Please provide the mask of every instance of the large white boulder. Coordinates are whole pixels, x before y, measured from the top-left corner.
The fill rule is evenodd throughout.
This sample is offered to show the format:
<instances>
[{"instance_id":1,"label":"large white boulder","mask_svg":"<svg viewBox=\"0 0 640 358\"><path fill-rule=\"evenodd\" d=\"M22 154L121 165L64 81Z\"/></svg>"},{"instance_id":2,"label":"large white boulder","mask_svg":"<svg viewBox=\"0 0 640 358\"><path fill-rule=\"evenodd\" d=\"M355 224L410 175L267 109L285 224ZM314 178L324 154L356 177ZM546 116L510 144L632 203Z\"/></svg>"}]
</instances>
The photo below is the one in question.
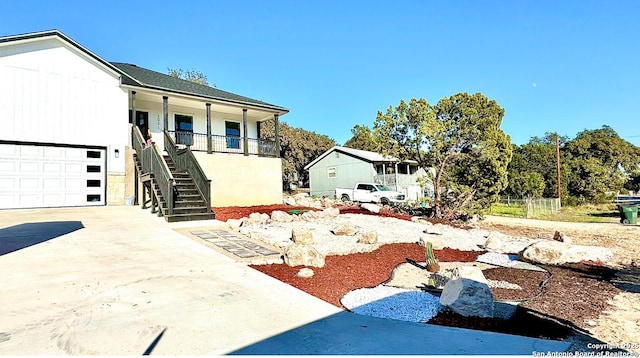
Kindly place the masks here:
<instances>
[{"instance_id":1,"label":"large white boulder","mask_svg":"<svg viewBox=\"0 0 640 358\"><path fill-rule=\"evenodd\" d=\"M240 218L242 219L228 219L226 222L229 227L233 230L235 230L239 229L242 225L244 221L245 218Z\"/></svg>"},{"instance_id":2,"label":"large white boulder","mask_svg":"<svg viewBox=\"0 0 640 358\"><path fill-rule=\"evenodd\" d=\"M334 235L343 236L353 236L358 232L358 228L350 224L343 224L336 226L332 231Z\"/></svg>"},{"instance_id":3,"label":"large white boulder","mask_svg":"<svg viewBox=\"0 0 640 358\"><path fill-rule=\"evenodd\" d=\"M560 265L568 263L578 263L582 261L595 261L606 262L610 261L613 255L612 251L606 248L594 246L574 245L553 240L542 240L528 246L521 254L527 260L541 264L556 265Z\"/></svg>"},{"instance_id":4,"label":"large white boulder","mask_svg":"<svg viewBox=\"0 0 640 358\"><path fill-rule=\"evenodd\" d=\"M486 250L498 253L511 254L517 254L521 252L528 246L540 240L538 239L532 239L524 237L514 237L497 232L491 232L488 237L484 245Z\"/></svg>"},{"instance_id":5,"label":"large white boulder","mask_svg":"<svg viewBox=\"0 0 640 358\"><path fill-rule=\"evenodd\" d=\"M477 267L470 267L466 266L458 268L458 278L448 281L444 287L440 299L440 303L444 306L448 307L455 312L463 316L493 317L494 313L494 299L493 294L481 270Z\"/></svg>"},{"instance_id":6,"label":"large white boulder","mask_svg":"<svg viewBox=\"0 0 640 358\"><path fill-rule=\"evenodd\" d=\"M324 267L325 263L325 256L316 250L313 246L307 245L293 244L295 245L291 245L285 250L284 257L285 264L291 267L299 266Z\"/></svg>"},{"instance_id":7,"label":"large white boulder","mask_svg":"<svg viewBox=\"0 0 640 358\"><path fill-rule=\"evenodd\" d=\"M288 213L283 211L273 211L271 214L271 220L274 222L290 222L294 221L294 217Z\"/></svg>"},{"instance_id":8,"label":"large white boulder","mask_svg":"<svg viewBox=\"0 0 640 358\"><path fill-rule=\"evenodd\" d=\"M292 241L297 244L305 245L314 244L315 242L311 230L304 228L293 228L292 231Z\"/></svg>"},{"instance_id":9,"label":"large white boulder","mask_svg":"<svg viewBox=\"0 0 640 358\"><path fill-rule=\"evenodd\" d=\"M266 223L270 218L268 214L254 212L256 213L251 213L248 218L245 219L243 225L260 225Z\"/></svg>"}]
</instances>

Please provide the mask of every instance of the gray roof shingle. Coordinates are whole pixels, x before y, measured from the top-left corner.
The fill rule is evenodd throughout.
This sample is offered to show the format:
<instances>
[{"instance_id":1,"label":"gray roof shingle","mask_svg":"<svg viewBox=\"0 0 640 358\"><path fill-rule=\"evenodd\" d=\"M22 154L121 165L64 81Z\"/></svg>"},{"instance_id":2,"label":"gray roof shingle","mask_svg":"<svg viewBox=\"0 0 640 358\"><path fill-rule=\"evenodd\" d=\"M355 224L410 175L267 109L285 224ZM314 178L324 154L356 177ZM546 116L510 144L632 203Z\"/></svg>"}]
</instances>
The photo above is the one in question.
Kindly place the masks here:
<instances>
[{"instance_id":1,"label":"gray roof shingle","mask_svg":"<svg viewBox=\"0 0 640 358\"><path fill-rule=\"evenodd\" d=\"M122 79L123 84L170 91L190 95L242 104L252 105L279 111L288 112L288 109L261 101L239 95L212 87L195 83L131 64L114 62L110 63L120 70L124 75Z\"/></svg>"}]
</instances>

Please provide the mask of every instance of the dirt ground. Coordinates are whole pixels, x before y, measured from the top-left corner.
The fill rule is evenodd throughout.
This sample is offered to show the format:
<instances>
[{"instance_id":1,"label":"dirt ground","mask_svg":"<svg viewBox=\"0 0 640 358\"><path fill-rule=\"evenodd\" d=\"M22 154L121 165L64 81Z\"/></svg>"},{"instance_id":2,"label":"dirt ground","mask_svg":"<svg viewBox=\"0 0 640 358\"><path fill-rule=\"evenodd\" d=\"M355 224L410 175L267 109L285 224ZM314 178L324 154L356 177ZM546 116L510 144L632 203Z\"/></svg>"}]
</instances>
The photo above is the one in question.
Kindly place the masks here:
<instances>
[{"instance_id":1,"label":"dirt ground","mask_svg":"<svg viewBox=\"0 0 640 358\"><path fill-rule=\"evenodd\" d=\"M617 223L575 223L513 218L493 216L489 216L478 224L484 229L499 231L512 236L522 236L534 238L552 238L556 230L562 232L571 238L574 244L600 246L610 248L614 253L614 261L624 281L632 283L621 286L622 291L611 299L607 300L608 306L600 315L589 330L594 337L602 341L633 353L640 353L640 270L637 266L640 262L640 225L624 225Z\"/></svg>"},{"instance_id":2,"label":"dirt ground","mask_svg":"<svg viewBox=\"0 0 640 358\"><path fill-rule=\"evenodd\" d=\"M579 223L550 221L492 216L487 216L478 226L488 230L496 230L512 236L521 236L533 238L552 238L556 230L570 237L574 244L599 246L610 248L614 253L614 263L622 267L630 266L632 260L640 261L640 225L625 225L617 223Z\"/></svg>"}]
</instances>

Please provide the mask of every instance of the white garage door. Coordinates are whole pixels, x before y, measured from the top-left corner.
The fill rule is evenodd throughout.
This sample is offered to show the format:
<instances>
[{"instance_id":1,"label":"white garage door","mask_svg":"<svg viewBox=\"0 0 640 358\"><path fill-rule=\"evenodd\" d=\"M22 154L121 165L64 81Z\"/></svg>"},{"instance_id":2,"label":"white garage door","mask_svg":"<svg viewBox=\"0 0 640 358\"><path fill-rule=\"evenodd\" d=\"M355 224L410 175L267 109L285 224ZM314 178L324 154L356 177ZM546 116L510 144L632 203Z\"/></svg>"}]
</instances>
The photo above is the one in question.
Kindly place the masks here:
<instances>
[{"instance_id":1,"label":"white garage door","mask_svg":"<svg viewBox=\"0 0 640 358\"><path fill-rule=\"evenodd\" d=\"M57 207L78 206L94 206L105 205L106 171L105 164L106 148L98 148L76 147L0 143L0 209L15 208Z\"/></svg>"}]
</instances>

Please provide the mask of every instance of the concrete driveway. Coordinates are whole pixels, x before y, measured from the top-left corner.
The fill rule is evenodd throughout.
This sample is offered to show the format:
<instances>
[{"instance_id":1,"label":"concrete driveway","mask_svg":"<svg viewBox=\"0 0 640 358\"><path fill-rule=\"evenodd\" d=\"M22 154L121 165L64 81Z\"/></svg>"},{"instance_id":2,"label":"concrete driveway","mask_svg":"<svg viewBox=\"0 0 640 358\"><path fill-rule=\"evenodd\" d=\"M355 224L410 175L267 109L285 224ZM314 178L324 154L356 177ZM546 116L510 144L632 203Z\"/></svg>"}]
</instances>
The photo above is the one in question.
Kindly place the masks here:
<instances>
[{"instance_id":1,"label":"concrete driveway","mask_svg":"<svg viewBox=\"0 0 640 358\"><path fill-rule=\"evenodd\" d=\"M187 226L219 225L218 221L167 224L164 220L136 207L79 208L24 210L0 210L0 355L134 355L147 354L176 355L225 354L419 354L423 355L436 354L530 354L534 352L566 351L569 343L383 319L349 313L252 269L174 230Z\"/></svg>"},{"instance_id":2,"label":"concrete driveway","mask_svg":"<svg viewBox=\"0 0 640 358\"><path fill-rule=\"evenodd\" d=\"M202 226L205 222L167 224L164 220L136 207L94 207L76 208L23 210L0 210L0 354L54 355L77 354L139 355L145 353L173 355L224 354L341 311L336 307L234 261L197 242L175 232L173 228L187 225Z\"/></svg>"}]
</instances>

